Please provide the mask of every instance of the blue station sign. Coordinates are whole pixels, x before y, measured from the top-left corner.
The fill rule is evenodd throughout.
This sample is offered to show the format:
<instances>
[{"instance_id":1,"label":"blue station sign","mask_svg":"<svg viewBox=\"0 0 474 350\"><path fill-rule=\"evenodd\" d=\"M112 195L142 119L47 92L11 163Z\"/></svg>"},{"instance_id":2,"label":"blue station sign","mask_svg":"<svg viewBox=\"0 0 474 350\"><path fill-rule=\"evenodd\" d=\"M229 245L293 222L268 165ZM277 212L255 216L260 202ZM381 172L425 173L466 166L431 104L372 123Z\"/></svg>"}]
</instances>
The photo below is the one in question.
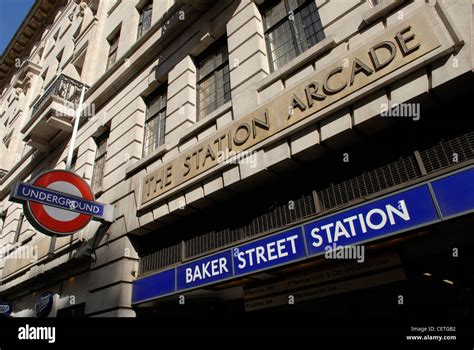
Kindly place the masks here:
<instances>
[{"instance_id":1,"label":"blue station sign","mask_svg":"<svg viewBox=\"0 0 474 350\"><path fill-rule=\"evenodd\" d=\"M358 244L394 234L408 229L412 229L419 225L426 225L439 220L435 205L432 200L428 185L423 185L406 191L336 214L304 225L304 229L308 246L308 252L310 256L324 253L325 248L334 244L340 246Z\"/></svg>"},{"instance_id":2,"label":"blue station sign","mask_svg":"<svg viewBox=\"0 0 474 350\"><path fill-rule=\"evenodd\" d=\"M212 284L289 264L323 254L329 248L359 244L384 238L474 211L474 166L423 183L415 186L351 208L316 219L304 224L261 238L222 251L137 280L133 283L132 303L135 304Z\"/></svg>"},{"instance_id":3,"label":"blue station sign","mask_svg":"<svg viewBox=\"0 0 474 350\"><path fill-rule=\"evenodd\" d=\"M233 276L232 265L232 259L230 251L225 251L223 252L190 262L182 265L177 268L177 287L182 290L219 281Z\"/></svg>"},{"instance_id":4,"label":"blue station sign","mask_svg":"<svg viewBox=\"0 0 474 350\"><path fill-rule=\"evenodd\" d=\"M304 239L302 233L301 227L297 227L278 234L267 237L232 249L234 264L234 276L245 275L252 272L258 271L297 261L306 256L305 250Z\"/></svg>"}]
</instances>

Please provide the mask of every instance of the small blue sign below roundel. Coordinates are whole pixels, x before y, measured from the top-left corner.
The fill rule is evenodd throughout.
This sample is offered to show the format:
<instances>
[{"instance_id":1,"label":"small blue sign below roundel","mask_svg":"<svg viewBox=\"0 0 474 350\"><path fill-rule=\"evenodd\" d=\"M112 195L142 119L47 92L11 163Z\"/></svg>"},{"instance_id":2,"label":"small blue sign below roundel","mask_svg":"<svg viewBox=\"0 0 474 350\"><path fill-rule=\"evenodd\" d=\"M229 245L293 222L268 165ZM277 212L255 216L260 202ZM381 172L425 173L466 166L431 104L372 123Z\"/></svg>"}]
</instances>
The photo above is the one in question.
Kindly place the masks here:
<instances>
[{"instance_id":1,"label":"small blue sign below roundel","mask_svg":"<svg viewBox=\"0 0 474 350\"><path fill-rule=\"evenodd\" d=\"M0 317L8 317L11 315L12 311L12 306L8 301L1 299L0 300Z\"/></svg>"},{"instance_id":2,"label":"small blue sign below roundel","mask_svg":"<svg viewBox=\"0 0 474 350\"><path fill-rule=\"evenodd\" d=\"M40 318L44 318L48 316L52 308L54 299L54 293L49 291L48 291L41 293L37 300L35 304L35 312L37 317Z\"/></svg>"}]
</instances>

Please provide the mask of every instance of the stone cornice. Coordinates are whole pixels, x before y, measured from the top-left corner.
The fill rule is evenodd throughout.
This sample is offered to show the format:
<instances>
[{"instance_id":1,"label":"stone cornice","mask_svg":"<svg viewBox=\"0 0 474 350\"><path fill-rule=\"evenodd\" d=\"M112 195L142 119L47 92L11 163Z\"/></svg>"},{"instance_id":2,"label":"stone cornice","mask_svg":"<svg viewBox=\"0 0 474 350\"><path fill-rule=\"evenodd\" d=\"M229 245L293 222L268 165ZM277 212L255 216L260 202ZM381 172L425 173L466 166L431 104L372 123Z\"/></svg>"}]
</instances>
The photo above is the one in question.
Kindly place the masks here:
<instances>
[{"instance_id":1,"label":"stone cornice","mask_svg":"<svg viewBox=\"0 0 474 350\"><path fill-rule=\"evenodd\" d=\"M48 24L52 23L58 10L67 3L67 0L36 0L15 34L6 48L0 58L0 91L9 82L16 69L15 63L18 58L23 61L27 59L34 44L38 42L44 30Z\"/></svg>"}]
</instances>

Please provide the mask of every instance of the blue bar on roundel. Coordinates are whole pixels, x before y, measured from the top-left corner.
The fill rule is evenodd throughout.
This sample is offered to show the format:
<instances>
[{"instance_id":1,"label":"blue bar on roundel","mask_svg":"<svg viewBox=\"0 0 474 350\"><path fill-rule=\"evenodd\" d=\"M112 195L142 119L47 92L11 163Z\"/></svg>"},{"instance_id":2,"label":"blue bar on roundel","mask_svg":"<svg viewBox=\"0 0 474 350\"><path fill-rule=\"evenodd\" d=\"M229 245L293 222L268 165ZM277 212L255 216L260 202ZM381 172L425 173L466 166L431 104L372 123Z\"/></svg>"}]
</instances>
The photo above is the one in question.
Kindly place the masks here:
<instances>
[{"instance_id":1,"label":"blue bar on roundel","mask_svg":"<svg viewBox=\"0 0 474 350\"><path fill-rule=\"evenodd\" d=\"M136 280L133 284L132 297L132 303L135 303L144 301L169 294L175 292L175 278L176 276L175 269L169 269L159 273Z\"/></svg>"},{"instance_id":2,"label":"blue bar on roundel","mask_svg":"<svg viewBox=\"0 0 474 350\"><path fill-rule=\"evenodd\" d=\"M104 209L104 205L100 203L83 199L63 193L51 190L46 188L42 188L24 183L19 183L16 188L14 195L16 198L20 198L24 200L29 200L50 206L61 208L67 210L78 212L99 217L103 217Z\"/></svg>"},{"instance_id":3,"label":"blue bar on roundel","mask_svg":"<svg viewBox=\"0 0 474 350\"><path fill-rule=\"evenodd\" d=\"M456 173L432 182L432 187L440 209L441 213L444 218L468 212L474 211L474 168L470 168L470 169Z\"/></svg>"}]
</instances>

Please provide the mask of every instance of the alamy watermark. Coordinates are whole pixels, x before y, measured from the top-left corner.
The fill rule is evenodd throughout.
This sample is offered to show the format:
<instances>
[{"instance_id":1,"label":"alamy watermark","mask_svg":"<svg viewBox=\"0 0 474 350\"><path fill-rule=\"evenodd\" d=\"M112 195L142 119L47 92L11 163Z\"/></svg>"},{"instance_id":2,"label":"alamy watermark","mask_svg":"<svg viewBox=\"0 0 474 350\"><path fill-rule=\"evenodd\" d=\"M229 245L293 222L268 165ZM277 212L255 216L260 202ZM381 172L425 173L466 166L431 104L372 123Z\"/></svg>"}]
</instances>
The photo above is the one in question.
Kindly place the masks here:
<instances>
[{"instance_id":1,"label":"alamy watermark","mask_svg":"<svg viewBox=\"0 0 474 350\"><path fill-rule=\"evenodd\" d=\"M1 248L0 249L0 259L23 259L21 260L27 259L35 262L38 258L38 247L35 245L26 245L22 246L18 243L19 244L13 244L7 245Z\"/></svg>"},{"instance_id":2,"label":"alamy watermark","mask_svg":"<svg viewBox=\"0 0 474 350\"><path fill-rule=\"evenodd\" d=\"M78 104L74 103L75 104L63 104L56 110L55 115L57 117L66 117L75 116L78 108ZM84 117L91 118L95 116L96 115L95 104L95 103L88 104L84 103L82 107L83 107L81 111L81 118Z\"/></svg>"},{"instance_id":3,"label":"alamy watermark","mask_svg":"<svg viewBox=\"0 0 474 350\"><path fill-rule=\"evenodd\" d=\"M410 118L414 121L418 121L420 118L420 103L395 103L389 102L391 103L384 103L380 105L380 115L383 117L397 117Z\"/></svg>"},{"instance_id":4,"label":"alamy watermark","mask_svg":"<svg viewBox=\"0 0 474 350\"><path fill-rule=\"evenodd\" d=\"M365 247L361 245L357 245L339 246L334 243L331 245L324 247L325 253L324 255L326 259L351 259L355 260L359 263L363 263L365 260Z\"/></svg>"},{"instance_id":5,"label":"alamy watermark","mask_svg":"<svg viewBox=\"0 0 474 350\"><path fill-rule=\"evenodd\" d=\"M243 152L236 152L227 148L223 150L218 152L217 153L217 159L219 163L232 164L244 164L249 165L250 168L256 168L257 164L257 152L253 151L254 152L241 151Z\"/></svg>"}]
</instances>

